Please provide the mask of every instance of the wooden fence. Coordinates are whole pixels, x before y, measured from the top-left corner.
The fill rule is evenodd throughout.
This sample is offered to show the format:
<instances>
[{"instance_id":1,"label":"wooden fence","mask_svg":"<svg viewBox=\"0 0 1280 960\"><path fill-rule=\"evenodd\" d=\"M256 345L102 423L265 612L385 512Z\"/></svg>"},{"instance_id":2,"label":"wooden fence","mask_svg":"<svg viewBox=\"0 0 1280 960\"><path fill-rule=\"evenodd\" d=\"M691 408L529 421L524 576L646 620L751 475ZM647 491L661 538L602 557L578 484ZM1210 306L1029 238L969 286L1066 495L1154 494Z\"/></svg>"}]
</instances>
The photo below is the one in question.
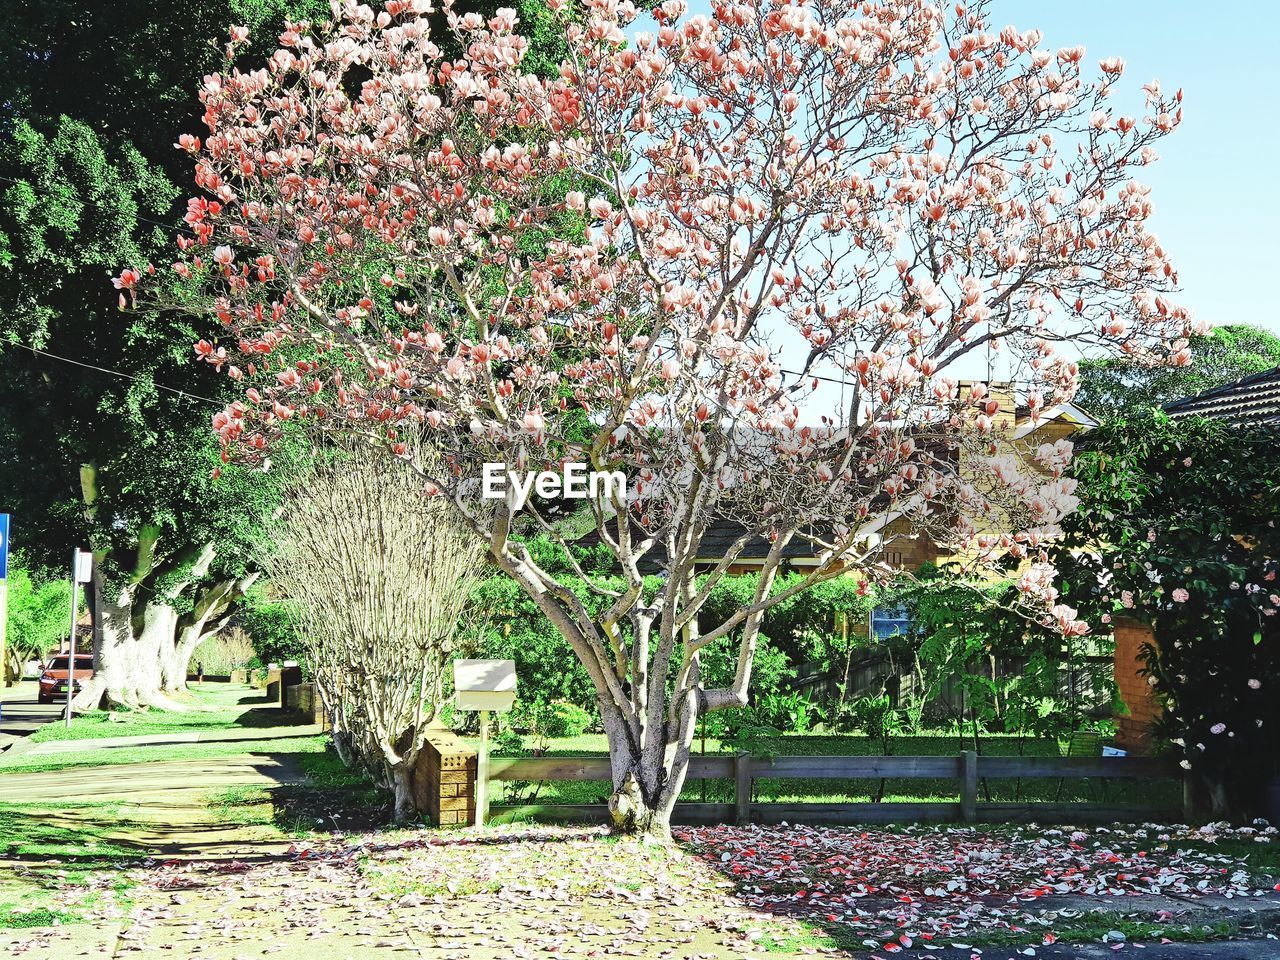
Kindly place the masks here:
<instances>
[{"instance_id":1,"label":"wooden fence","mask_svg":"<svg viewBox=\"0 0 1280 960\"><path fill-rule=\"evenodd\" d=\"M746 755L692 757L687 780L731 780L735 801L724 803L677 803L673 817L675 823L694 825L722 823L805 823L816 824L938 822L1116 822L1185 820L1183 808L1102 803L979 802L979 786L983 781L1020 779L1041 780L1183 780L1177 763L1149 757L1044 757L978 756L973 750L950 756L779 756L765 759ZM752 798L756 779L791 778L838 780L871 779L958 779L960 788L955 802L849 802L821 803L757 802ZM601 757L552 757L490 760L491 781L610 781L610 760ZM492 820L530 818L566 822L598 821L607 818L604 804L529 804L491 806Z\"/></svg>"}]
</instances>

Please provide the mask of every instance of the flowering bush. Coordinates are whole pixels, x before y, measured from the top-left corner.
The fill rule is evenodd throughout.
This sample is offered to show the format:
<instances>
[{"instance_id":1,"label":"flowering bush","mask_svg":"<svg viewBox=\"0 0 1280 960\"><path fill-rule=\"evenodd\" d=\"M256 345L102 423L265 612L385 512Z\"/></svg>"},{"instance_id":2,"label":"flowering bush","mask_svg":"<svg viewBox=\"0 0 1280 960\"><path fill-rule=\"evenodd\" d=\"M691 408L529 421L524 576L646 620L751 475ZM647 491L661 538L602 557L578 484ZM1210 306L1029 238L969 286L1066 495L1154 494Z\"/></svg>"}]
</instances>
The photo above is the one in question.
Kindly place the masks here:
<instances>
[{"instance_id":1,"label":"flowering bush","mask_svg":"<svg viewBox=\"0 0 1280 960\"><path fill-rule=\"evenodd\" d=\"M1205 788L1215 813L1248 814L1256 801L1258 784L1280 771L1280 753L1274 743L1280 728L1280 507L1280 460L1275 429L1234 427L1219 421L1170 419L1157 415L1104 427L1088 436L1074 466L1086 507L1064 525L1068 531L1057 558L1073 600L1104 623L1122 614L1151 624L1157 643L1144 649L1145 674L1166 711L1158 729Z\"/></svg>"}]
</instances>

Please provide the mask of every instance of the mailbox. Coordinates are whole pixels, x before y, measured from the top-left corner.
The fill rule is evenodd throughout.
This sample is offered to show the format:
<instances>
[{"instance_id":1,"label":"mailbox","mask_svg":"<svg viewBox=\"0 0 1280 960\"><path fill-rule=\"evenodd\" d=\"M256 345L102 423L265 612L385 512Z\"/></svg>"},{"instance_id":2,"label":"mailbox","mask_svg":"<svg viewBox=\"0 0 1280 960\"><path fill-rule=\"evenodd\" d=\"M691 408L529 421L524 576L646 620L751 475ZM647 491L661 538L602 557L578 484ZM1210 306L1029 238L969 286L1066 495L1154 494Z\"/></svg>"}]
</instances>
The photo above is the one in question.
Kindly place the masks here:
<instances>
[{"instance_id":1,"label":"mailbox","mask_svg":"<svg viewBox=\"0 0 1280 960\"><path fill-rule=\"evenodd\" d=\"M454 681L457 709L469 711L510 711L515 699L517 683L514 660L455 660L454 665Z\"/></svg>"}]
</instances>

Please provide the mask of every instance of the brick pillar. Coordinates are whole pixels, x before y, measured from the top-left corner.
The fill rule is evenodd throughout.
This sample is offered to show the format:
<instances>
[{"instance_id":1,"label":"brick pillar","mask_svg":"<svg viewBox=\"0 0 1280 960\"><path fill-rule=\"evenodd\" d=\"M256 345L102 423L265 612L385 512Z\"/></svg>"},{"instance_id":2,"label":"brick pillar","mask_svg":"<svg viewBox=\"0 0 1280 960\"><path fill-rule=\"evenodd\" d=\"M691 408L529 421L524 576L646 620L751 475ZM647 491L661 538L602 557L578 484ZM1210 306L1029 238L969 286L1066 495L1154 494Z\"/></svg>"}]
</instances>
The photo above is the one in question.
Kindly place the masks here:
<instances>
[{"instance_id":1,"label":"brick pillar","mask_svg":"<svg viewBox=\"0 0 1280 960\"><path fill-rule=\"evenodd\" d=\"M1152 725L1161 713L1161 709L1146 678L1138 673L1143 664L1140 655L1142 647L1149 643L1154 644L1154 637L1150 627L1139 622L1124 619L1115 621L1113 632L1115 639L1114 662L1114 676L1121 698L1129 710L1129 715L1116 715L1117 733L1116 740L1118 747L1135 753L1146 753L1150 749Z\"/></svg>"},{"instance_id":2,"label":"brick pillar","mask_svg":"<svg viewBox=\"0 0 1280 960\"><path fill-rule=\"evenodd\" d=\"M276 698L277 703L282 707L288 707L288 690L302 683L302 674L301 667L295 663L286 663L279 668L279 686Z\"/></svg>"},{"instance_id":3,"label":"brick pillar","mask_svg":"<svg viewBox=\"0 0 1280 960\"><path fill-rule=\"evenodd\" d=\"M465 826L474 824L477 763L477 755L449 730L430 728L426 733L426 742L418 757L413 782L416 805L420 811L426 811L438 826Z\"/></svg>"}]
</instances>

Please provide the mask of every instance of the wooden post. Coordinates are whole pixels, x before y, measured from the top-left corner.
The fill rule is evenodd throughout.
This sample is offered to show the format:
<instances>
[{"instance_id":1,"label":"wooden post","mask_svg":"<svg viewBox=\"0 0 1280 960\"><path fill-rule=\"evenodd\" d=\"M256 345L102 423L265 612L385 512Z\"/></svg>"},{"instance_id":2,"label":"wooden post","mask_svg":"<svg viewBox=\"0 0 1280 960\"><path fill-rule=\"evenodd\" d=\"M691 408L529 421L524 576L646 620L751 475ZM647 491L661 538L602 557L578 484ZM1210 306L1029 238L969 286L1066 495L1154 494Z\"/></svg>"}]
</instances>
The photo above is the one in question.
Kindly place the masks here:
<instances>
[{"instance_id":1,"label":"wooden post","mask_svg":"<svg viewBox=\"0 0 1280 960\"><path fill-rule=\"evenodd\" d=\"M976 751L967 750L961 752L961 773L962 777L960 801L962 818L965 823L974 823L977 818L977 795L978 783Z\"/></svg>"},{"instance_id":2,"label":"wooden post","mask_svg":"<svg viewBox=\"0 0 1280 960\"><path fill-rule=\"evenodd\" d=\"M75 694L76 651L76 633L79 599L78 595L79 587L78 571L80 550L76 547L73 551L71 579L72 591L71 595L70 630L67 687L67 694L64 723L67 728L71 726L72 716L72 704Z\"/></svg>"},{"instance_id":3,"label":"wooden post","mask_svg":"<svg viewBox=\"0 0 1280 960\"><path fill-rule=\"evenodd\" d=\"M1196 787L1190 771L1185 771L1182 780L1182 813L1184 823L1189 825L1194 823L1196 812Z\"/></svg>"},{"instance_id":4,"label":"wooden post","mask_svg":"<svg viewBox=\"0 0 1280 960\"><path fill-rule=\"evenodd\" d=\"M752 756L747 753L738 753L734 759L735 783L735 823L739 825L747 825L750 821L750 812L752 797Z\"/></svg>"},{"instance_id":5,"label":"wooden post","mask_svg":"<svg viewBox=\"0 0 1280 960\"><path fill-rule=\"evenodd\" d=\"M488 806L489 726L489 710L480 710L480 743L477 764L476 789L476 829L483 828L487 820Z\"/></svg>"},{"instance_id":6,"label":"wooden post","mask_svg":"<svg viewBox=\"0 0 1280 960\"><path fill-rule=\"evenodd\" d=\"M9 674L9 657L6 642L7 616L7 596L8 592L7 579L0 577L0 676L3 680L6 687L12 686L14 678ZM22 677L21 667L17 679Z\"/></svg>"}]
</instances>

